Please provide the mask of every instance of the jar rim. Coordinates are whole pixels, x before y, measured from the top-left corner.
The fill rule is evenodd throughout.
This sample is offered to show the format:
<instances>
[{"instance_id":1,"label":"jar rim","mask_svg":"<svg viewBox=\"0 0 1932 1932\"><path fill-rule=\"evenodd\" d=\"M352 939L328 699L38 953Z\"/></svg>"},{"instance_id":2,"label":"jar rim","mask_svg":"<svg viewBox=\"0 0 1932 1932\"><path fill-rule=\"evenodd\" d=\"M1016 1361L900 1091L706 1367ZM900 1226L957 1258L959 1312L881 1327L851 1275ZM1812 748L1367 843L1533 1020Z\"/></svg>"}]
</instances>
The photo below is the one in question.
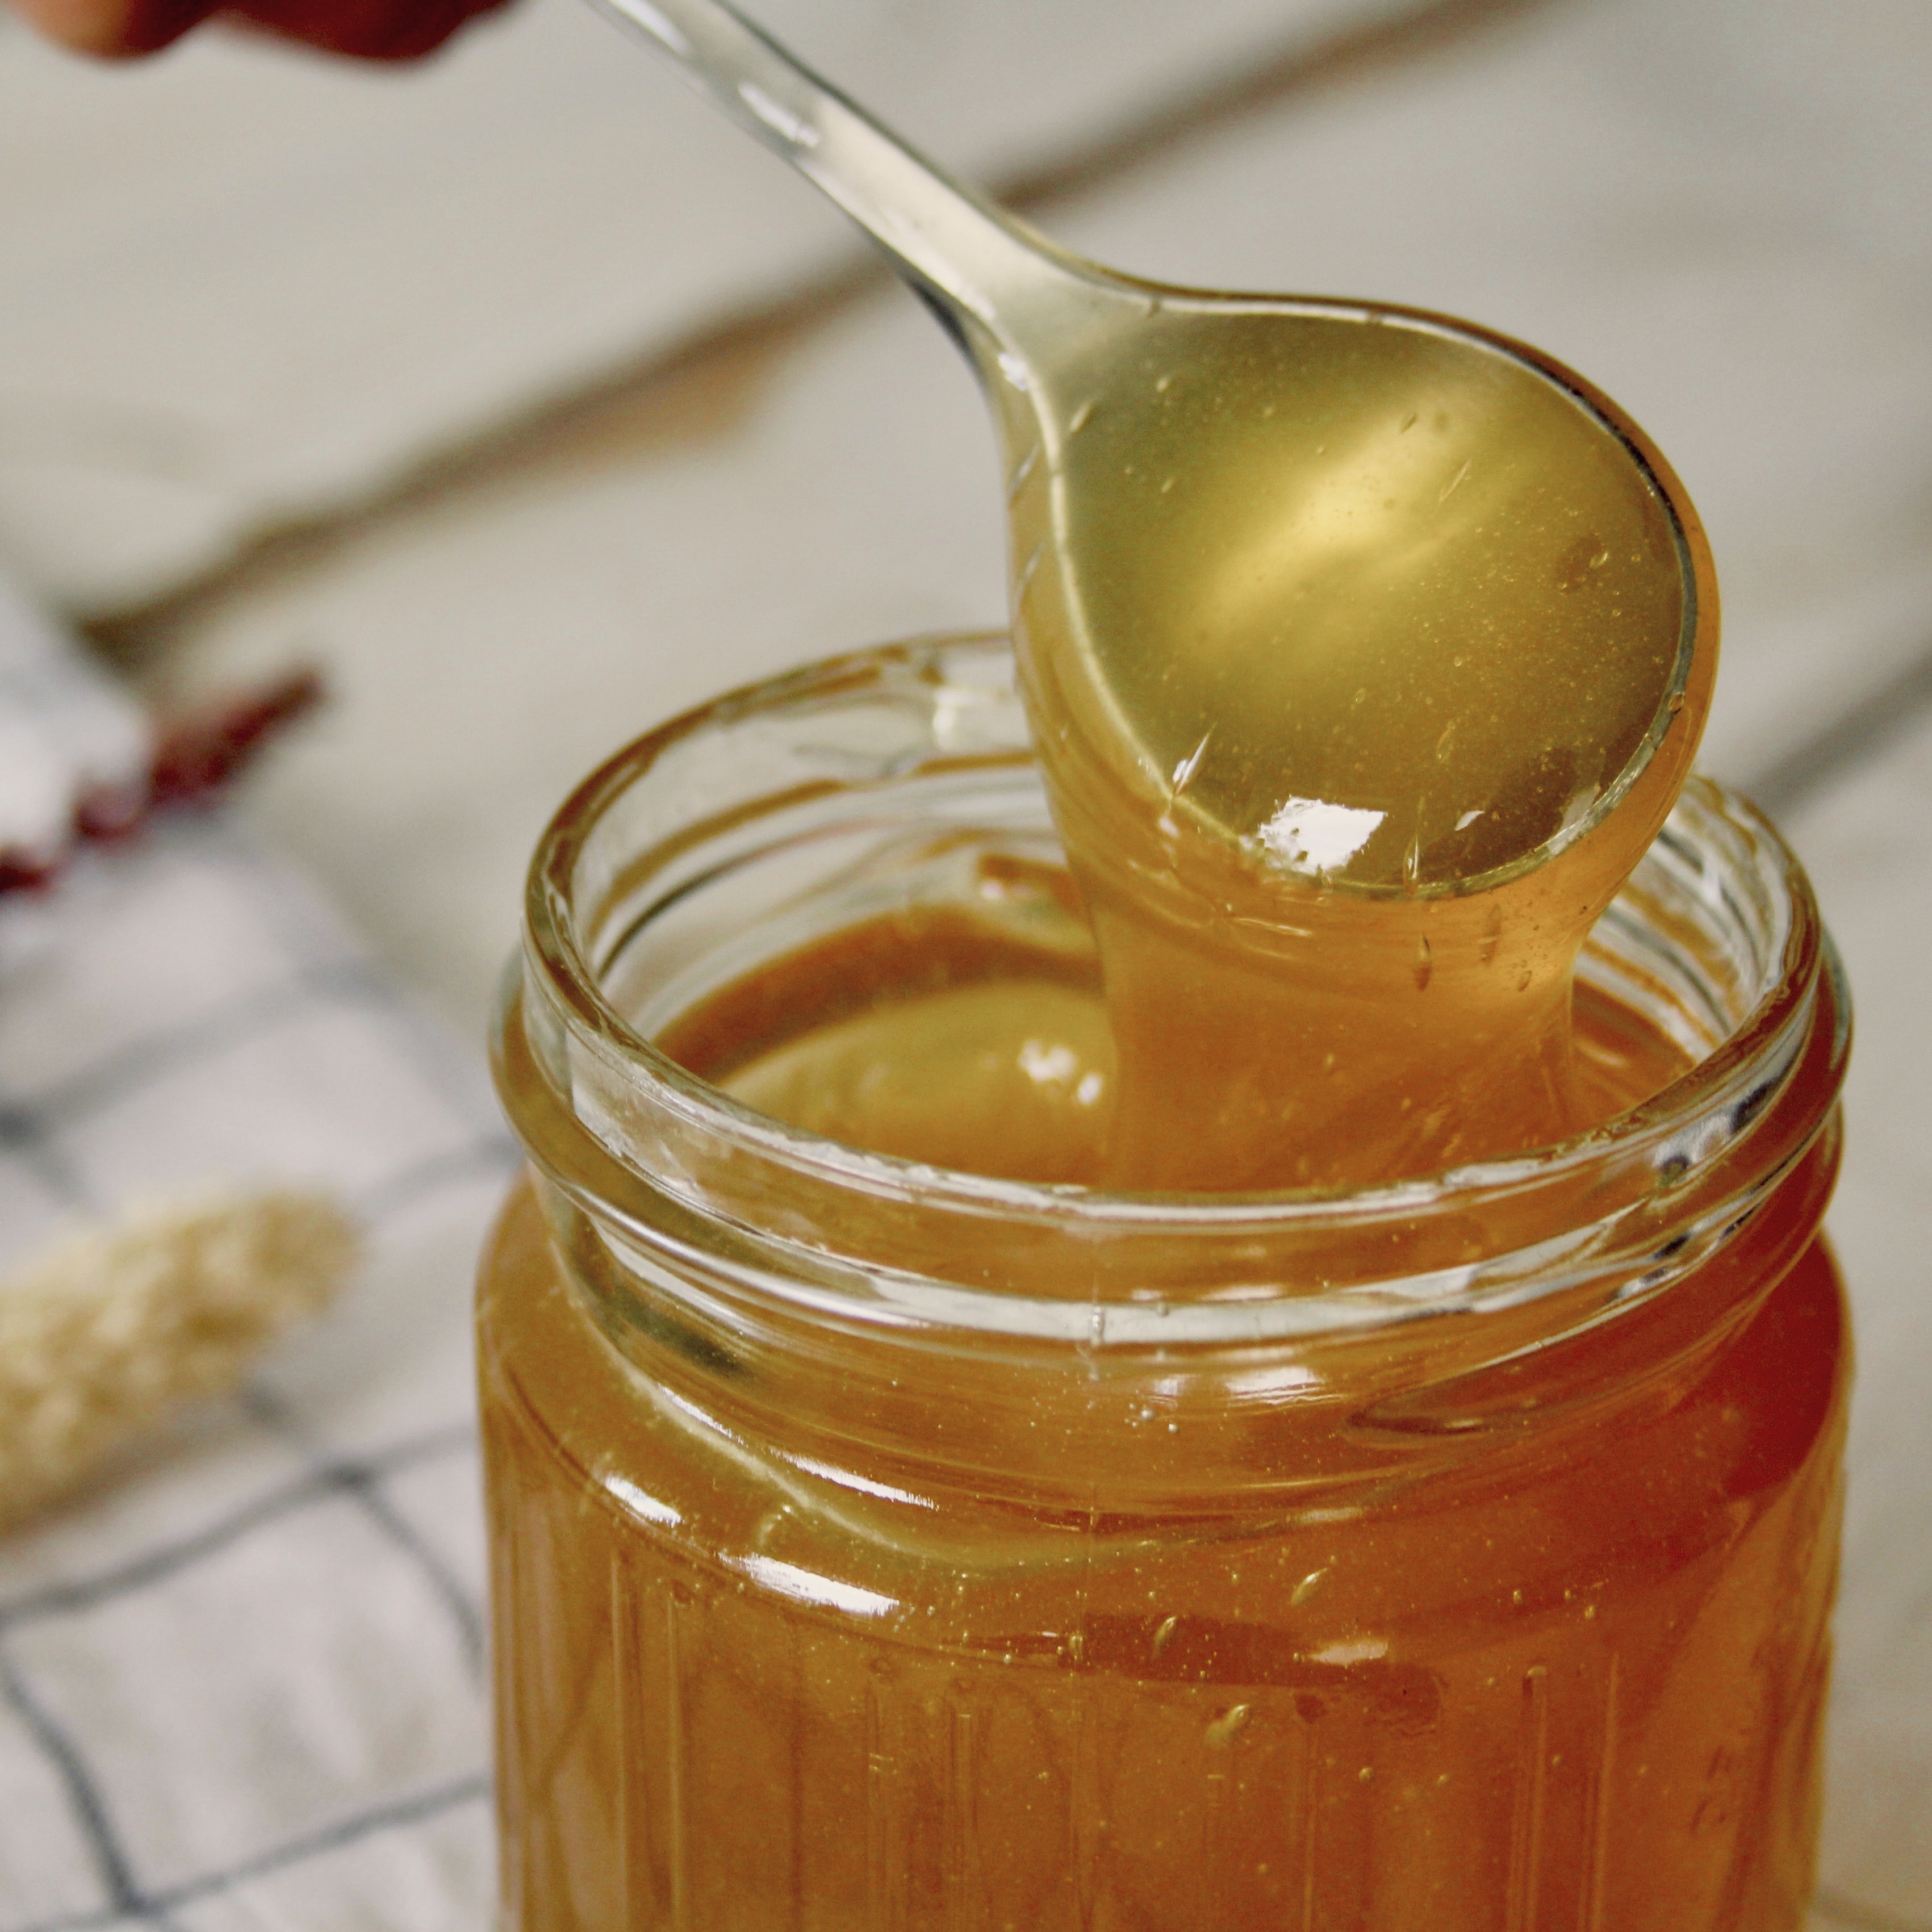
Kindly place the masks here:
<instances>
[{"instance_id":1,"label":"jar rim","mask_svg":"<svg viewBox=\"0 0 1932 1932\"><path fill-rule=\"evenodd\" d=\"M676 748L759 718L898 682L934 696L962 668L986 676L986 659L1010 651L1004 636L990 632L926 639L842 656L729 692L676 716L616 753L578 787L542 835L527 878L522 992L511 991L526 1031L533 1004L570 1053L644 1094L668 1117L800 1186L905 1203L982 1222L990 1220L1096 1239L1148 1232L1197 1239L1331 1232L1342 1239L1451 1206L1466 1211L1588 1192L1593 1222L1664 1185L1678 1187L1718 1164L1763 1119L1803 1060L1822 1055L1834 1096L1849 1044L1849 1005L1802 868L1768 821L1745 800L1707 778L1694 776L1652 851L1702 874L1696 889L1708 898L1756 898L1768 956L1743 1017L1676 1081L1647 1100L1583 1134L1518 1155L1370 1186L1250 1192L1132 1192L1009 1180L930 1166L835 1142L762 1114L669 1058L607 998L577 915L580 876L590 844L614 806ZM623 1174L649 1185L658 1180L614 1136L584 1133L601 1142L602 1193L621 1190ZM1426 1277L1380 1285L1410 1303L1462 1300L1456 1285L1433 1270ZM1320 1288L1294 1292L1303 1304L1332 1298ZM1803 1138L1807 1146L1831 1104L1827 1099ZM1817 1039L1822 986L1825 1038Z\"/></svg>"},{"instance_id":2,"label":"jar rim","mask_svg":"<svg viewBox=\"0 0 1932 1932\"><path fill-rule=\"evenodd\" d=\"M1596 1128L1522 1154L1376 1185L1243 1192L1120 1192L1064 1183L1029 1183L936 1167L850 1146L760 1114L671 1059L607 1000L574 920L574 884L584 851L605 811L679 742L885 671L886 675L950 645L1004 644L998 632L978 632L848 653L730 691L669 720L609 757L565 801L536 845L525 891L527 950L551 997L607 1051L629 1060L640 1077L677 1096L681 1109L705 1116L801 1168L870 1190L892 1184L1041 1214L1102 1214L1133 1221L1187 1221L1329 1214L1344 1204L1408 1205L1441 1192L1517 1188L1529 1174L1550 1174L1600 1160L1610 1148L1654 1148L1661 1162L1712 1112L1730 1105L1808 1006L1828 945L1808 880L1778 830L1747 799L1700 774L1689 782L1666 832L1686 818L1714 815L1744 834L1762 878L1782 887L1784 922L1778 971L1730 1035L1663 1090Z\"/></svg>"}]
</instances>

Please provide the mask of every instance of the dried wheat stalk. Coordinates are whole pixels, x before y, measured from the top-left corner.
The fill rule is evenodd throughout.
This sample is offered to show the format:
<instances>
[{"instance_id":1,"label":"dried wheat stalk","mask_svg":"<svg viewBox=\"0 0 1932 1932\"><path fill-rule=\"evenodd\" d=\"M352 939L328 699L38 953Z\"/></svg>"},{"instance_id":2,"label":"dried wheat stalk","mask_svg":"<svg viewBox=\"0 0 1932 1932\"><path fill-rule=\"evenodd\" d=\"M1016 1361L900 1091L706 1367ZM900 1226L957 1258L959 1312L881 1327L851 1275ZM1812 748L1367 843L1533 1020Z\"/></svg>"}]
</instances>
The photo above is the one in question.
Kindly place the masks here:
<instances>
[{"instance_id":1,"label":"dried wheat stalk","mask_svg":"<svg viewBox=\"0 0 1932 1932\"><path fill-rule=\"evenodd\" d=\"M356 1234L343 1210L326 1197L278 1191L134 1210L109 1228L78 1234L0 1283L0 1526L9 1526L82 1484L123 1443L183 1402L230 1388L263 1344L292 1321L320 1310L338 1288L356 1257Z\"/></svg>"}]
</instances>

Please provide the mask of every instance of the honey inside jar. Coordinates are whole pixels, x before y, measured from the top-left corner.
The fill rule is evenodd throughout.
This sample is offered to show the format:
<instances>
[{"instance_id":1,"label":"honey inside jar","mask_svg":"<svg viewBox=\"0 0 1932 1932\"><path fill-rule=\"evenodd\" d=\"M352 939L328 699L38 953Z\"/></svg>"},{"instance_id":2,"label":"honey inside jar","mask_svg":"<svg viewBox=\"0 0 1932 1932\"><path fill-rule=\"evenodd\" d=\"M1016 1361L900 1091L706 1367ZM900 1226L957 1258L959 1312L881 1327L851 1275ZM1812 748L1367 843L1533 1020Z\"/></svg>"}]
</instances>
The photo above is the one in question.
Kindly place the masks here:
<instances>
[{"instance_id":1,"label":"honey inside jar","mask_svg":"<svg viewBox=\"0 0 1932 1932\"><path fill-rule=\"evenodd\" d=\"M980 860L976 884L982 916L915 910L856 926L772 964L679 1018L658 1041L671 1057L750 1106L815 1134L922 1164L1037 1183L1103 1186L1108 1178L1117 1052L1097 956L1068 875L992 854ZM1682 1048L1586 983L1565 1004L1562 1068L1564 1104L1584 1122L1610 1119L1661 1090L1687 1067ZM1521 1095L1516 1094L1509 1120L1490 1131L1501 1140L1522 1132Z\"/></svg>"},{"instance_id":2,"label":"honey inside jar","mask_svg":"<svg viewBox=\"0 0 1932 1932\"><path fill-rule=\"evenodd\" d=\"M723 709L716 724L675 728L587 784L538 871L529 975L504 1024L502 1081L540 1178L512 1202L484 1274L480 1335L494 1558L506 1923L516 1927L1334 1928L1796 1932L1809 1884L1845 1378L1839 1286L1815 1232L1834 1168L1840 1028L1801 891L1768 844L1704 795L1576 986L1569 1079L1602 1142L1434 1183L1278 1204L1089 1192L1107 1170L1118 1056L1085 908L1043 832L1013 832L1022 730L940 651L838 667ZM1760 896L1762 930L1726 927Z\"/></svg>"}]
</instances>

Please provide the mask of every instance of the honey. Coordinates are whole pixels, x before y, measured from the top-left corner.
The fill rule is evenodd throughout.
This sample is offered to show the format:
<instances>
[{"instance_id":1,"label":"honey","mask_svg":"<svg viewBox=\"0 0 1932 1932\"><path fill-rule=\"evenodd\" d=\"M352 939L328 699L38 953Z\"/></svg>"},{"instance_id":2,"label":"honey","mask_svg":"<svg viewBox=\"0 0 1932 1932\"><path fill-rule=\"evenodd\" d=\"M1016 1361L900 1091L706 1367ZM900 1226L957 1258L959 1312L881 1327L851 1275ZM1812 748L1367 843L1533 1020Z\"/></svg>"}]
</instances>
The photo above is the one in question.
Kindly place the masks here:
<instances>
[{"instance_id":1,"label":"honey","mask_svg":"<svg viewBox=\"0 0 1932 1932\"><path fill-rule=\"evenodd\" d=\"M1809 1889L1846 1370L1840 1290L1816 1231L1835 1165L1844 1014L1801 876L1748 810L1700 788L1585 946L1550 1086L1582 1138L1425 1180L1402 1174L1400 1097L1363 1082L1390 1180L1309 1195L1114 1192L1124 1054L1104 909L1064 872L996 650L933 645L831 666L668 728L587 782L539 855L524 985L505 1009L499 1072L538 1177L508 1207L484 1274L479 1328L492 1526L506 1924L526 1932L567 1928L1355 1928L1366 1932L1798 1932ZM1521 1084L1502 1081L1478 1106L1454 1090L1472 1158L1525 1144ZM1180 1091L1147 1144L1171 1164L1202 1115ZM1327 900L1366 914L1429 908L1400 894ZM1222 1184L1228 1137L1200 1134Z\"/></svg>"},{"instance_id":2,"label":"honey","mask_svg":"<svg viewBox=\"0 0 1932 1932\"><path fill-rule=\"evenodd\" d=\"M890 1475L854 1460L824 1424L835 1392L813 1388L809 1419L713 1400L694 1428L693 1376L666 1352L643 1382L585 1323L527 1194L500 1232L484 1310L499 1644L517 1646L499 1678L508 1924L520 1928L1619 1928L1619 1932L1797 1932L1809 1888L1841 1418L1840 1295L1827 1258L1813 1245L1719 1350L1692 1349L1622 1400L1602 1398L1587 1360L1510 1390L1511 1400L1579 1408L1538 1440L1456 1453L1424 1436L1375 1480L1304 1497L1264 1480L1261 1456L1306 1446L1250 1423L1244 1489L1146 1498L1100 1478L1102 1443L1033 1496L988 1498L972 1472L1024 1463L994 1388L979 1427L896 1442ZM1162 1402L1151 1384L1082 1421L1128 1465L1149 1432L1214 1431L1200 1398Z\"/></svg>"},{"instance_id":3,"label":"honey","mask_svg":"<svg viewBox=\"0 0 1932 1932\"><path fill-rule=\"evenodd\" d=\"M1111 1166L1117 1054L1097 956L1072 910L1077 901L1066 874L994 862L985 866L981 893L1004 916L998 926L946 910L873 921L772 964L676 1020L658 1037L665 1053L746 1104L812 1133L923 1164L1036 1183L1104 1185ZM1659 1092L1687 1067L1682 1051L1586 983L1562 1016L1564 1100L1584 1121L1605 1120ZM1500 1141L1522 1132L1520 1096L1516 1112L1491 1135ZM1016 912L1034 929L1030 946L1010 935Z\"/></svg>"}]
</instances>

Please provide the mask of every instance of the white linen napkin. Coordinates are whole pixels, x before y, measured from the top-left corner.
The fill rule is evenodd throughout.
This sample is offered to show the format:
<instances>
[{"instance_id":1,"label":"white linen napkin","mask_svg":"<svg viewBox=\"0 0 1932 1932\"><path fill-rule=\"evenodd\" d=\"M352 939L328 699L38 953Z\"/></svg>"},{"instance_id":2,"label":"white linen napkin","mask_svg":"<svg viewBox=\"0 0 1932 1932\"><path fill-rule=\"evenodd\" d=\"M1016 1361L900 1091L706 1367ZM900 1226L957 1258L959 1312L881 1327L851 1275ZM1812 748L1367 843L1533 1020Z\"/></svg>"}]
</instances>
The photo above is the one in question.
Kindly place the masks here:
<instances>
[{"instance_id":1,"label":"white linen napkin","mask_svg":"<svg viewBox=\"0 0 1932 1932\"><path fill-rule=\"evenodd\" d=\"M231 1392L146 1430L74 1502L0 1541L0 1928L9 1932L158 1925L187 1932L284 1924L436 1932L485 1923L491 1894L482 1661L482 1567L466 1305L476 1250L514 1159L478 1065L410 1010L314 896L207 812L169 817L114 844L74 847L52 886L0 896L0 1479L20 1467L22 1417L45 1424L63 1374L75 1389L82 1434L103 1422L102 1389L130 1410L226 1381L264 1329L322 1300L345 1262L334 1201L360 1229L366 1259L341 1306ZM121 698L50 630L8 610L0 660L33 674L0 680L0 743L39 742L43 789L0 834L45 854L61 838L58 796L135 777L145 730Z\"/></svg>"}]
</instances>

